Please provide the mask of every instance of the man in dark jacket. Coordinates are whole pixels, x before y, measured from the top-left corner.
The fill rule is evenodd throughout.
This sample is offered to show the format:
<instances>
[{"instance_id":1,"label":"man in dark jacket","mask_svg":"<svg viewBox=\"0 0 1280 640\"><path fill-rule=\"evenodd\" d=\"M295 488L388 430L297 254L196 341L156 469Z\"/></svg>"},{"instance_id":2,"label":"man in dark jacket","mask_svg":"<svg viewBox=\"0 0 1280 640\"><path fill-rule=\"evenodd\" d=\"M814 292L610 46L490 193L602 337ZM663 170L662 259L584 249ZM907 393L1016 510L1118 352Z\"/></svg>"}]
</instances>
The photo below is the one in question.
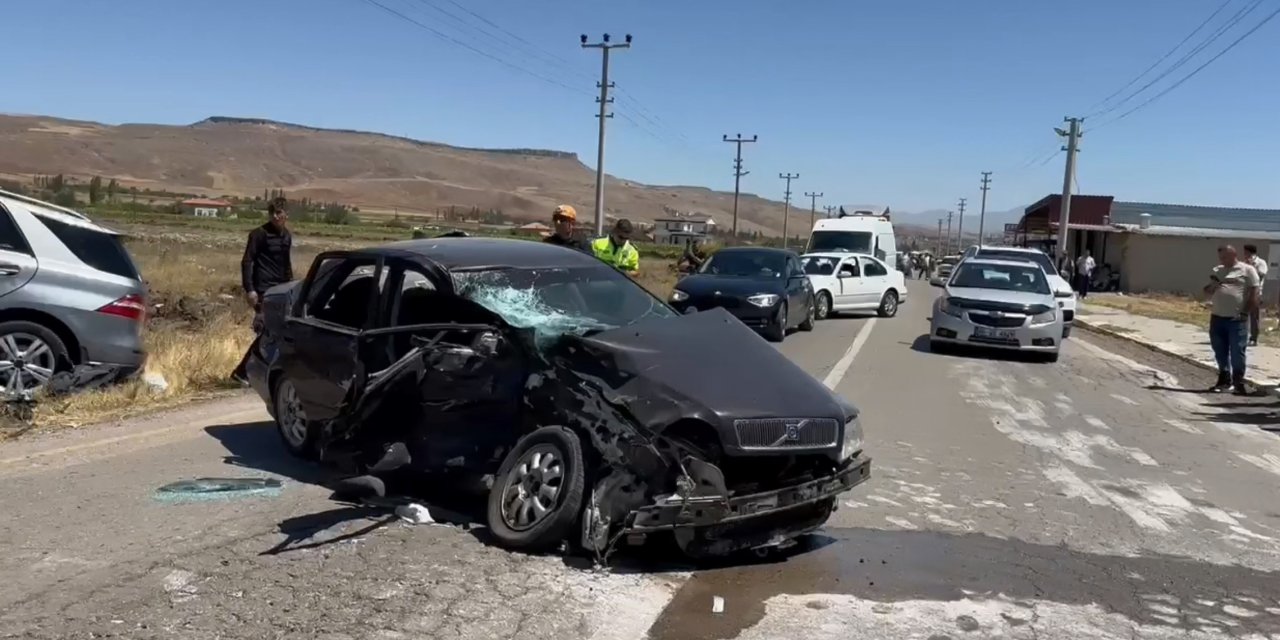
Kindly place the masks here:
<instances>
[{"instance_id":1,"label":"man in dark jacket","mask_svg":"<svg viewBox=\"0 0 1280 640\"><path fill-rule=\"evenodd\" d=\"M269 221L250 231L241 263L242 286L254 311L253 330L260 332L262 297L266 290L279 284L287 283L293 279L291 259L292 236L287 227L288 216L287 201L284 197L276 197L268 202ZM245 382L245 368L249 356L248 352L232 374L235 379Z\"/></svg>"},{"instance_id":2,"label":"man in dark jacket","mask_svg":"<svg viewBox=\"0 0 1280 640\"><path fill-rule=\"evenodd\" d=\"M576 216L576 211L571 205L560 205L553 212L552 218L553 226L553 232L545 238L543 242L572 248L580 251L589 252L589 246L581 239L575 236Z\"/></svg>"}]
</instances>

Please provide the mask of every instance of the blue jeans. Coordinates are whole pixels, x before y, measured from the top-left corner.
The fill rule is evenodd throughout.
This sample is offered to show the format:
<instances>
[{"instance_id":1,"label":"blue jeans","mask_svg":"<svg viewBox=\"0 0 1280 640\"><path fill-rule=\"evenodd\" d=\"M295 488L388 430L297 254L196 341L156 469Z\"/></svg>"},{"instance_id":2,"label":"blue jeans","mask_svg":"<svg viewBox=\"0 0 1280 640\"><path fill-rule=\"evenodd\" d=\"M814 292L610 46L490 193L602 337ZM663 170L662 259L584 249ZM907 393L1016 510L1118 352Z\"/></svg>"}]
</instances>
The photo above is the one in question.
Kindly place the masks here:
<instances>
[{"instance_id":1,"label":"blue jeans","mask_svg":"<svg viewBox=\"0 0 1280 640\"><path fill-rule=\"evenodd\" d=\"M1219 371L1230 376L1234 382L1241 382L1245 373L1246 361L1245 350L1248 334L1247 326L1243 318L1211 315L1209 329L1209 337Z\"/></svg>"}]
</instances>

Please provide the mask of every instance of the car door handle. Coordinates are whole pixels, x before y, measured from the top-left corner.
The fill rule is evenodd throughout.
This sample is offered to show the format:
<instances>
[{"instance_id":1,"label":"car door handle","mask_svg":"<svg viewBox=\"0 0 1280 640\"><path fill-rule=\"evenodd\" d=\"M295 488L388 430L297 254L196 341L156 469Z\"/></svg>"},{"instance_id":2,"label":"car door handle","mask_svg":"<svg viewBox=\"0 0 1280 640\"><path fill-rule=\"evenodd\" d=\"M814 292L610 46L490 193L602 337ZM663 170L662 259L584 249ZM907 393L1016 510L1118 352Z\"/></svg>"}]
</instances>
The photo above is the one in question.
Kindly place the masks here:
<instances>
[{"instance_id":1,"label":"car door handle","mask_svg":"<svg viewBox=\"0 0 1280 640\"><path fill-rule=\"evenodd\" d=\"M21 272L21 268L18 265L6 263L0 263L0 275L7 276L13 276L17 275Z\"/></svg>"}]
</instances>

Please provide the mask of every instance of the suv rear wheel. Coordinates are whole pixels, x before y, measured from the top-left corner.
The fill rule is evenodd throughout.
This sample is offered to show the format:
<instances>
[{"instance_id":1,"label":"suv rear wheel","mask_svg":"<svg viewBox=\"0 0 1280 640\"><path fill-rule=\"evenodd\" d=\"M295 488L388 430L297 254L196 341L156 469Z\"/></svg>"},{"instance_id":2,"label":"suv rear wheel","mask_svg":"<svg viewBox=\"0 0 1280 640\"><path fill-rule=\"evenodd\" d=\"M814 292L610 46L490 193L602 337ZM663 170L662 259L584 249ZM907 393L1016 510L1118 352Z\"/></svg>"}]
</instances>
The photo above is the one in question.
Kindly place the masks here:
<instances>
[{"instance_id":1,"label":"suv rear wheel","mask_svg":"<svg viewBox=\"0 0 1280 640\"><path fill-rule=\"evenodd\" d=\"M22 397L34 392L46 385L59 368L70 362L69 354L66 346L56 333L41 325L26 321L0 322L0 397Z\"/></svg>"},{"instance_id":2,"label":"suv rear wheel","mask_svg":"<svg viewBox=\"0 0 1280 640\"><path fill-rule=\"evenodd\" d=\"M278 432L285 447L290 453L298 457L311 460L316 459L316 444L318 429L314 422L308 420L297 393L294 383L286 376L282 376L276 384L273 396L274 414Z\"/></svg>"}]
</instances>

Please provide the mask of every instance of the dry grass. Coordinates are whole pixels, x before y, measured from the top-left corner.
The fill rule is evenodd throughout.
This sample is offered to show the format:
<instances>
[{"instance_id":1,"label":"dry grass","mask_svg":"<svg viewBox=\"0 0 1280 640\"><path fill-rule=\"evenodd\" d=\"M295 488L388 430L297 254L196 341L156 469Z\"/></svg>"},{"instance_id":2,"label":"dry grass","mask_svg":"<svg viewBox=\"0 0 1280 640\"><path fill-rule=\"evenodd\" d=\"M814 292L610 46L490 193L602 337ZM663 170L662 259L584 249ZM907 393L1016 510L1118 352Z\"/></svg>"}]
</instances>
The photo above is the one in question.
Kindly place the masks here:
<instances>
[{"instance_id":1,"label":"dry grass","mask_svg":"<svg viewBox=\"0 0 1280 640\"><path fill-rule=\"evenodd\" d=\"M1168 294L1111 295L1100 294L1089 297L1086 303L1121 310L1134 315L1151 318L1168 320L1208 329L1209 311L1207 304L1191 297ZM1259 343L1271 346L1280 346L1280 335L1277 331L1277 320L1274 312L1265 314L1262 324L1263 331Z\"/></svg>"},{"instance_id":2,"label":"dry grass","mask_svg":"<svg viewBox=\"0 0 1280 640\"><path fill-rule=\"evenodd\" d=\"M75 427L160 409L235 388L228 376L251 343L251 312L239 288L239 260L242 240L223 234L153 230L129 241L129 248L148 285L153 308L143 336L149 355L146 373L162 375L169 387L162 391L154 391L142 380L59 398L48 398L37 404L16 430ZM645 258L638 282L665 301L676 279L672 261ZM295 270L300 277L319 251L361 244L357 242L308 243L294 251Z\"/></svg>"}]
</instances>

